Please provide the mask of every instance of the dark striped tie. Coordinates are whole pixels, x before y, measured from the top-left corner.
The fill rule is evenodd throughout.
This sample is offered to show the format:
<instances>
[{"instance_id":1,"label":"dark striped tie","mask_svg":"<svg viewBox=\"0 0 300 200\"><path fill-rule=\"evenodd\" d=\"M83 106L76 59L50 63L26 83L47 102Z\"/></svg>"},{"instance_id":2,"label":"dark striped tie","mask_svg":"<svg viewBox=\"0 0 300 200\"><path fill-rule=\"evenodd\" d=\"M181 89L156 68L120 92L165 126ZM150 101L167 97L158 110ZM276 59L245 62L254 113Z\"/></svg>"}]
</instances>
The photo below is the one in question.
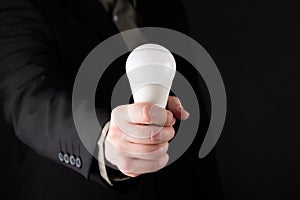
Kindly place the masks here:
<instances>
[{"instance_id":1,"label":"dark striped tie","mask_svg":"<svg viewBox=\"0 0 300 200\"><path fill-rule=\"evenodd\" d=\"M115 24L120 32L125 31L131 29L137 28L139 24L139 17L134 6L135 2L134 0L132 4L129 0L101 0L102 3L108 12L112 14L112 18ZM124 39L125 42L128 48L134 48L141 44L145 43L146 39L142 33L138 30L137 30L132 33L132 34L125 38Z\"/></svg>"}]
</instances>

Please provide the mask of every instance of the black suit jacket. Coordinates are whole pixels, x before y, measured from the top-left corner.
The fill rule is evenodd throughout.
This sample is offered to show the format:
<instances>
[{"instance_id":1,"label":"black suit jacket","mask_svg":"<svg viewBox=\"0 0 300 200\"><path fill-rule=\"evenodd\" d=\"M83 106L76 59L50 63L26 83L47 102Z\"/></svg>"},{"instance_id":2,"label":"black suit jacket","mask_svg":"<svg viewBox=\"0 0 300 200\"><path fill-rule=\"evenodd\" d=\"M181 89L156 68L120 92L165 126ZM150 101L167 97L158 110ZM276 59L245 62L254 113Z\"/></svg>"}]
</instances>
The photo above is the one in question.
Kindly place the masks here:
<instances>
[{"instance_id":1,"label":"black suit jacket","mask_svg":"<svg viewBox=\"0 0 300 200\"><path fill-rule=\"evenodd\" d=\"M71 93L75 76L83 60L92 49L105 39L118 32L109 15L97 0L82 1L78 0L12 0L0 2L0 42L1 46L0 57L0 91L3 102L5 117L13 126L15 133L24 145L21 149L21 166L19 195L24 199L99 199L103 198L112 199L116 198L129 199L161 199L167 197L177 197L182 194L192 194L196 199L204 198L222 197L215 160L212 154L203 159L199 160L197 156L201 143L194 143L184 155L175 163L156 173L143 175L138 178L116 184L112 188L103 180L99 174L96 161L87 151L77 135L73 121L71 107ZM167 27L187 34L187 24L183 8L177 1L137 1L137 10L141 16L144 26ZM119 77L124 73L124 57L115 62L107 71L105 76L100 82L96 100L99 112L99 120L102 125L109 120L111 110L110 105L111 90ZM195 90L201 91L201 80L199 76L185 63L178 68L191 82ZM61 151L79 158L81 162L79 167L61 162L58 155ZM196 141L202 138L207 126L207 120L202 121ZM178 64L186 62L177 57Z\"/></svg>"}]
</instances>

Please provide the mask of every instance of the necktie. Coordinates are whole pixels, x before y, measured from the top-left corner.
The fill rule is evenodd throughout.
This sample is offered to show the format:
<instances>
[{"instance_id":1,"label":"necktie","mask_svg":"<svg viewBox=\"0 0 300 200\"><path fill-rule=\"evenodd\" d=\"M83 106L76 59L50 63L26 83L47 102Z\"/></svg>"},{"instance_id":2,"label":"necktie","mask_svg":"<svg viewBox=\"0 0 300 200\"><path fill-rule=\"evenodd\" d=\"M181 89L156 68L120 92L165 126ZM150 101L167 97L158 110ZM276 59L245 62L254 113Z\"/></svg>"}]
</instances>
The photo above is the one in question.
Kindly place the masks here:
<instances>
[{"instance_id":1,"label":"necktie","mask_svg":"<svg viewBox=\"0 0 300 200\"><path fill-rule=\"evenodd\" d=\"M135 1L134 0L132 4L129 0L101 0L102 3L107 11L112 14L112 18L116 26L120 32L139 27L139 17L133 5ZM142 33L141 31L137 30L131 33L128 37L124 38L124 41L128 48L134 48L146 42L147 41L145 37Z\"/></svg>"},{"instance_id":2,"label":"necktie","mask_svg":"<svg viewBox=\"0 0 300 200\"><path fill-rule=\"evenodd\" d=\"M135 9L131 3L127 0L116 0L115 6L112 13L114 22L120 31L124 31L130 29L137 28L137 14Z\"/></svg>"}]
</instances>

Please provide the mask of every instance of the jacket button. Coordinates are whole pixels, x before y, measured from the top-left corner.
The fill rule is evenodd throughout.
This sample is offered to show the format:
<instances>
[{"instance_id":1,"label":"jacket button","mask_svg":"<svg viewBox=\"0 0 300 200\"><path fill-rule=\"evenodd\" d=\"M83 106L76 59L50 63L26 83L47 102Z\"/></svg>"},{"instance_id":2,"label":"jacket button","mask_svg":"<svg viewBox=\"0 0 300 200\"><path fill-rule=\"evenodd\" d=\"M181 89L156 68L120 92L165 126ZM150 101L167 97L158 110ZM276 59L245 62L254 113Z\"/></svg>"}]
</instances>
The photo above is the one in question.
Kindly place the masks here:
<instances>
[{"instance_id":1,"label":"jacket button","mask_svg":"<svg viewBox=\"0 0 300 200\"><path fill-rule=\"evenodd\" d=\"M74 155L71 155L69 159L70 160L70 164L73 166L74 166L76 162L75 159Z\"/></svg>"},{"instance_id":2,"label":"jacket button","mask_svg":"<svg viewBox=\"0 0 300 200\"><path fill-rule=\"evenodd\" d=\"M80 157L77 157L75 160L76 167L79 168L80 168L82 164L81 161Z\"/></svg>"},{"instance_id":3,"label":"jacket button","mask_svg":"<svg viewBox=\"0 0 300 200\"><path fill-rule=\"evenodd\" d=\"M58 155L59 160L62 162L64 161L64 156L62 152L59 152Z\"/></svg>"},{"instance_id":4,"label":"jacket button","mask_svg":"<svg viewBox=\"0 0 300 200\"><path fill-rule=\"evenodd\" d=\"M64 157L64 161L67 165L69 162L69 155L66 153L65 152L63 159Z\"/></svg>"}]
</instances>

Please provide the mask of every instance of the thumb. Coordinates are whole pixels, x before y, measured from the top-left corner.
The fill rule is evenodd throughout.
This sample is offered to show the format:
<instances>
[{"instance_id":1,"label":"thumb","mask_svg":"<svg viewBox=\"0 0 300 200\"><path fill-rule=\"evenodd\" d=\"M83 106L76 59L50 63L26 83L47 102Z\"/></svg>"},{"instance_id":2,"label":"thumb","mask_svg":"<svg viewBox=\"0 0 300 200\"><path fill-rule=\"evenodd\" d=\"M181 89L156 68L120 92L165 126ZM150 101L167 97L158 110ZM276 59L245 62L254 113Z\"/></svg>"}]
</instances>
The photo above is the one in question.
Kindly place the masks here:
<instances>
[{"instance_id":1,"label":"thumb","mask_svg":"<svg viewBox=\"0 0 300 200\"><path fill-rule=\"evenodd\" d=\"M167 105L167 109L171 111L177 119L184 120L188 119L190 114L189 113L189 112L184 109L178 97L173 96L169 96Z\"/></svg>"}]
</instances>

